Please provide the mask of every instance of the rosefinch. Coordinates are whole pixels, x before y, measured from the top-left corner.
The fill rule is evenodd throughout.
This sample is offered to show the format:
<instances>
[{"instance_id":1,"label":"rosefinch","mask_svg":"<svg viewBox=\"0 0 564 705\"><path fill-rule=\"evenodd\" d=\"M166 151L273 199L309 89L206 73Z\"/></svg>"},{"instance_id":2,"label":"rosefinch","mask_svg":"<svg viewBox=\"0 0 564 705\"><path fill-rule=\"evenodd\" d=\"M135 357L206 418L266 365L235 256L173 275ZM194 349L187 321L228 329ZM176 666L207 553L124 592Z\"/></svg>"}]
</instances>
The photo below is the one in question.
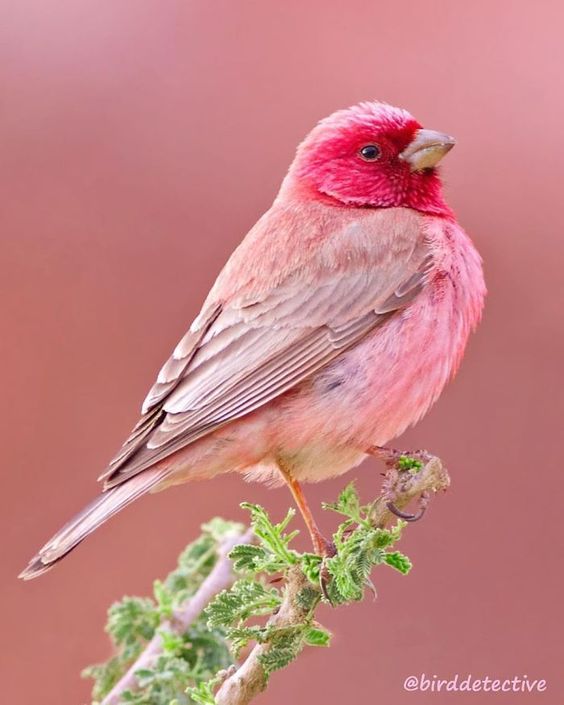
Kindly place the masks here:
<instances>
[{"instance_id":1,"label":"rosefinch","mask_svg":"<svg viewBox=\"0 0 564 705\"><path fill-rule=\"evenodd\" d=\"M146 492L233 470L266 482L287 482L304 516L316 549L323 554L327 547L306 504L299 482L322 480L345 472L362 461L372 448L382 446L424 415L459 365L469 334L480 318L485 291L480 257L444 200L436 165L454 144L452 137L423 128L407 111L382 103L366 102L323 119L302 142L270 210L260 218L230 258L210 292L201 311L160 372L143 405L141 418L102 477L104 492L51 539L31 561L20 577L31 578L45 572L108 518Z\"/></svg>"}]
</instances>

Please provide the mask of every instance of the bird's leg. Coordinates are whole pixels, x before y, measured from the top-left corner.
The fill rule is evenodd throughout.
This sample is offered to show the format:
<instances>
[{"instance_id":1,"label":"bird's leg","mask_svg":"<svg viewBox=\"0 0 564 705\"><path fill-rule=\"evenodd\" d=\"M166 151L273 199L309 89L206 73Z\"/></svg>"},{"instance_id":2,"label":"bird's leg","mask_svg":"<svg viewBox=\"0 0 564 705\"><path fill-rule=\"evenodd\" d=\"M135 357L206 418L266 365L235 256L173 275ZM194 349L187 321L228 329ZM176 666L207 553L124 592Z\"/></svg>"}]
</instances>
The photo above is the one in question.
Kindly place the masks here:
<instances>
[{"instance_id":1,"label":"bird's leg","mask_svg":"<svg viewBox=\"0 0 564 705\"><path fill-rule=\"evenodd\" d=\"M418 467L429 462L434 457L425 450L407 451L400 451L396 449L376 446L372 446L365 452L378 458L384 462L388 468L400 471L417 471ZM404 512L397 507L392 500L388 501L386 505L390 512L402 519L409 522L413 522L422 518L427 508L430 498L429 493L423 492L419 498L418 503L418 511L414 514Z\"/></svg>"},{"instance_id":2,"label":"bird's leg","mask_svg":"<svg viewBox=\"0 0 564 705\"><path fill-rule=\"evenodd\" d=\"M333 544L324 537L319 529L307 502L306 498L298 481L293 478L290 472L285 469L279 464L280 471L291 492L310 534L314 549L317 554L324 557L334 555L335 551Z\"/></svg>"},{"instance_id":3,"label":"bird's leg","mask_svg":"<svg viewBox=\"0 0 564 705\"><path fill-rule=\"evenodd\" d=\"M302 489L298 481L294 479L289 471L285 469L279 464L280 470L289 488L298 507L310 534L315 553L323 558L320 566L319 581L321 591L327 600L331 602L329 591L330 574L327 567L326 560L336 554L336 549L334 544L323 536L314 518Z\"/></svg>"}]
</instances>

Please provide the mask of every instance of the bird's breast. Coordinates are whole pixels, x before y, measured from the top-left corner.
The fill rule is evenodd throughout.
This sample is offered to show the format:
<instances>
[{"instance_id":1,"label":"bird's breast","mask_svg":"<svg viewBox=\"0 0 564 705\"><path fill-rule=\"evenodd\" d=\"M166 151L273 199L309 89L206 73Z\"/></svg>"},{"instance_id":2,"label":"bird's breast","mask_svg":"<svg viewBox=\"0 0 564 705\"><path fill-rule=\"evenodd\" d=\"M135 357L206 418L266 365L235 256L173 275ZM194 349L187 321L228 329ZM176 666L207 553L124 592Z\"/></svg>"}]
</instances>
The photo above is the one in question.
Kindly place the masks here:
<instances>
[{"instance_id":1,"label":"bird's breast","mask_svg":"<svg viewBox=\"0 0 564 705\"><path fill-rule=\"evenodd\" d=\"M373 445L384 445L422 417L439 396L445 385L457 370L470 333L478 321L482 310L485 289L480 258L466 234L455 224L438 224L446 230L431 233L436 264L425 288L409 306L393 315L388 321L313 377L301 391L290 398L284 408L284 434L297 449L321 443L329 447L352 447L363 449Z\"/></svg>"}]
</instances>

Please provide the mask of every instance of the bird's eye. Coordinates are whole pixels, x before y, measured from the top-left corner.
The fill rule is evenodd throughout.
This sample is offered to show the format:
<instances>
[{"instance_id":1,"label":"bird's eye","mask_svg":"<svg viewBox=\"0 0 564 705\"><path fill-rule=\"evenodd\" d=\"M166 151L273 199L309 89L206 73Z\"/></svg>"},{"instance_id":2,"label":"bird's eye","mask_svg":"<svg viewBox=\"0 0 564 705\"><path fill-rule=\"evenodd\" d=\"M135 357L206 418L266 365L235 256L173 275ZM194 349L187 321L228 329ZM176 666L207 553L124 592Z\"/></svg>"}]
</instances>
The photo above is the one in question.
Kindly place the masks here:
<instances>
[{"instance_id":1,"label":"bird's eye","mask_svg":"<svg viewBox=\"0 0 564 705\"><path fill-rule=\"evenodd\" d=\"M377 161L381 155L381 150L379 146L374 144L370 144L362 147L359 152L361 158L366 161L369 162Z\"/></svg>"}]
</instances>

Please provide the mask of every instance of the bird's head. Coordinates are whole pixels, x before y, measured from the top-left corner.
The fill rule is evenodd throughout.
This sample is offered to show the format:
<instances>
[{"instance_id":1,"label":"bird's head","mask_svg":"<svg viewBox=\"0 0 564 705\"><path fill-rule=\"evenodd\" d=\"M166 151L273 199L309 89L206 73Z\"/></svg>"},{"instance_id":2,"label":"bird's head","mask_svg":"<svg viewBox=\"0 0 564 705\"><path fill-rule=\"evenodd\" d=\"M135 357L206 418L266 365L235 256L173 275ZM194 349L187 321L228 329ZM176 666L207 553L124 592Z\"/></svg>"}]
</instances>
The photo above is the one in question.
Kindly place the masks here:
<instances>
[{"instance_id":1,"label":"bird's head","mask_svg":"<svg viewBox=\"0 0 564 705\"><path fill-rule=\"evenodd\" d=\"M379 102L364 102L353 107L339 111L320 121L300 145L288 176L287 185L296 187L303 193L349 206L364 207L408 207L427 213L439 215L452 215L442 196L440 180L436 166L440 160L454 145L453 137L424 128L407 111Z\"/></svg>"}]
</instances>

